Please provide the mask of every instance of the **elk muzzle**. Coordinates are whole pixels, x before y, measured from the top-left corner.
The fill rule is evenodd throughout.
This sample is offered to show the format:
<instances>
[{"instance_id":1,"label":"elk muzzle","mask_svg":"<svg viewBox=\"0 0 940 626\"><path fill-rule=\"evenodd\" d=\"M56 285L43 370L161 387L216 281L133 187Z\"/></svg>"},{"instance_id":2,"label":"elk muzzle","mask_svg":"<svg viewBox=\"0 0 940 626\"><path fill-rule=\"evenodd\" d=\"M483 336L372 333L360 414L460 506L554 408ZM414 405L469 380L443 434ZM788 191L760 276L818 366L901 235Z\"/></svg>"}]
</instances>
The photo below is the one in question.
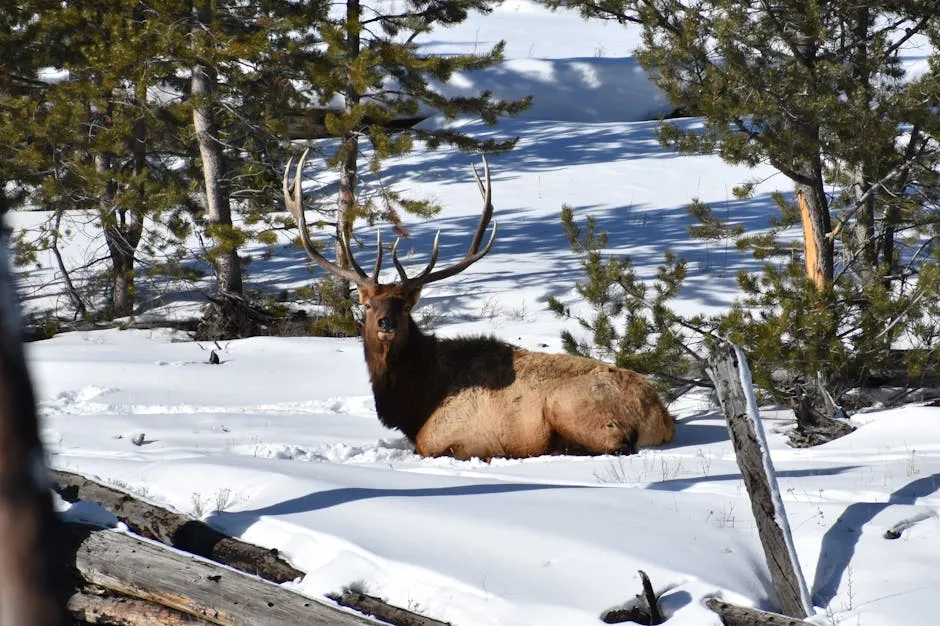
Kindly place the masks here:
<instances>
[{"instance_id":1,"label":"elk muzzle","mask_svg":"<svg viewBox=\"0 0 940 626\"><path fill-rule=\"evenodd\" d=\"M387 342L393 340L397 327L397 320L393 317L385 316L378 319L376 323L377 327L377 336L380 341Z\"/></svg>"}]
</instances>

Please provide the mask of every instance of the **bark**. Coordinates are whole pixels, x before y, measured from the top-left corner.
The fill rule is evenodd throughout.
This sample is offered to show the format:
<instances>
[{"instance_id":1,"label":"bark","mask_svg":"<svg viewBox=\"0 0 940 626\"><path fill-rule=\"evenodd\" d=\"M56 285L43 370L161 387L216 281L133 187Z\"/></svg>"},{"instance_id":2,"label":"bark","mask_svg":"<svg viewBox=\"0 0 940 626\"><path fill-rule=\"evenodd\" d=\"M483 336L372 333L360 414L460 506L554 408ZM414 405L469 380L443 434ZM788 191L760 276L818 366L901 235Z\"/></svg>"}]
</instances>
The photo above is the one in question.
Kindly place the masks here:
<instances>
[{"instance_id":1,"label":"bark","mask_svg":"<svg viewBox=\"0 0 940 626\"><path fill-rule=\"evenodd\" d=\"M100 592L94 593L84 588L75 592L68 600L67 608L72 617L82 623L89 624L99 624L109 626L210 626L211 622L196 617L167 607L131 597Z\"/></svg>"},{"instance_id":2,"label":"bark","mask_svg":"<svg viewBox=\"0 0 940 626\"><path fill-rule=\"evenodd\" d=\"M59 470L53 470L54 489L66 500L70 502L81 500L95 502L115 515L134 532L146 538L155 540L181 550L219 562L246 573L259 576L276 583L289 582L305 575L278 556L277 551L262 548L228 537L204 523L145 502L128 494L100 484L79 475Z\"/></svg>"},{"instance_id":3,"label":"bark","mask_svg":"<svg viewBox=\"0 0 940 626\"><path fill-rule=\"evenodd\" d=\"M870 189L875 178L870 170L870 165L864 161L854 166L852 173L852 195L860 205L852 231L853 246L858 252L857 271L863 285L869 285L873 279L877 265L877 259L875 233L875 212L877 192ZM855 18L852 28L854 41L859 42L855 47L852 57L853 90L862 96L853 98L856 102L863 101L862 106L870 108L874 99L873 95L871 61L869 57L869 46L864 44L869 38L872 20L870 8L861 2L855 10ZM881 146L875 146L873 152L878 152Z\"/></svg>"},{"instance_id":4,"label":"bark","mask_svg":"<svg viewBox=\"0 0 940 626\"><path fill-rule=\"evenodd\" d=\"M354 609L359 612L376 618L384 622L401 626L450 626L450 622L443 622L432 618L424 617L403 609L389 605L379 598L348 590L340 594L332 594L327 596L339 605Z\"/></svg>"},{"instance_id":5,"label":"bark","mask_svg":"<svg viewBox=\"0 0 940 626\"><path fill-rule=\"evenodd\" d=\"M725 626L813 626L810 622L778 614L735 605L713 598L708 598L705 603L708 608L721 616L722 622Z\"/></svg>"},{"instance_id":6,"label":"bark","mask_svg":"<svg viewBox=\"0 0 940 626\"><path fill-rule=\"evenodd\" d=\"M243 626L263 624L304 624L308 626L351 626L369 624L373 622L334 607L297 594L285 588L262 580L129 535L79 524L66 524L63 536L68 543L78 575L89 584L175 610L221 626Z\"/></svg>"},{"instance_id":7,"label":"bark","mask_svg":"<svg viewBox=\"0 0 940 626\"><path fill-rule=\"evenodd\" d=\"M66 623L65 602L69 590L59 541L60 523L53 510L51 496L45 483L44 451L39 436L39 425L34 396L21 345L19 312L8 254L4 252L0 257L0 626L58 626ZM3 235L0 245L6 251L9 242Z\"/></svg>"},{"instance_id":8,"label":"bark","mask_svg":"<svg viewBox=\"0 0 940 626\"><path fill-rule=\"evenodd\" d=\"M191 93L193 100L193 123L202 163L206 201L206 223L210 228L216 248L213 252L212 261L218 280L217 289L219 293L242 293L242 274L237 250L231 238L220 235L233 227L229 191L226 184L226 163L222 145L218 140L218 130L212 103L218 84L217 72L210 65L199 63L192 68ZM214 3L210 0L197 0L194 9L194 33L201 38L203 29L208 28Z\"/></svg>"},{"instance_id":9,"label":"bark","mask_svg":"<svg viewBox=\"0 0 940 626\"><path fill-rule=\"evenodd\" d=\"M747 366L738 362L734 345L721 344L709 361L709 374L714 382L727 423L736 458L749 498L769 571L783 611L787 615L800 618L806 617L812 606L804 606L804 598L809 599L805 583L795 565L797 558L791 550L792 542L787 540L789 532L784 509L779 511L773 496L772 475L766 468L773 467L762 446L754 425L748 415L748 404L738 368Z\"/></svg>"},{"instance_id":10,"label":"bark","mask_svg":"<svg viewBox=\"0 0 940 626\"><path fill-rule=\"evenodd\" d=\"M118 207L116 201L116 186L113 180L113 159L110 155L100 154L95 156L96 171L105 180L109 180L99 197L99 212L102 218L106 243L112 264L112 289L110 309L113 316L122 317L132 315L135 301L134 256L143 232L143 214L140 210Z\"/></svg>"},{"instance_id":11,"label":"bark","mask_svg":"<svg viewBox=\"0 0 940 626\"><path fill-rule=\"evenodd\" d=\"M340 150L340 172L336 222L337 238L335 249L337 264L343 268L350 268L351 264L343 248L342 239L350 240L355 216L358 157L358 131L354 129L343 135ZM347 68L359 56L361 42L360 33L360 23L361 9L359 0L347 0L346 5L347 38L346 42ZM360 102L360 96L355 87L351 70L347 69L346 85L344 92L346 114L351 115ZM349 299L351 291L349 281L337 279L340 286L340 296L344 299Z\"/></svg>"}]
</instances>

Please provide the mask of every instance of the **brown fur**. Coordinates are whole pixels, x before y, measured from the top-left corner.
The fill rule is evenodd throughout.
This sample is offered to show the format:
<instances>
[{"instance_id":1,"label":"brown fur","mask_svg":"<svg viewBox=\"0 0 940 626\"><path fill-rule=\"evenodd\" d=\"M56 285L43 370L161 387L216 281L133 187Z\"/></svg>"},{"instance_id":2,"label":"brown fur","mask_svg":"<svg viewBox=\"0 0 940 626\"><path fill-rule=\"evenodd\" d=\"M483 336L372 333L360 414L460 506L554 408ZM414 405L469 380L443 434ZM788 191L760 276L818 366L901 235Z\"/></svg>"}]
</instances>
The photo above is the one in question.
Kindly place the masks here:
<instances>
[{"instance_id":1,"label":"brown fur","mask_svg":"<svg viewBox=\"0 0 940 626\"><path fill-rule=\"evenodd\" d=\"M488 337L440 339L422 333L409 314L421 292L399 284L360 286L360 300L367 308L363 330L364 348L379 418L387 427L400 429L416 446L417 453L426 456L450 455L459 458L527 457L559 452L581 452L600 454L635 452L637 447L665 444L674 438L674 422L648 380L637 373L581 357L531 352Z\"/></svg>"}]
</instances>

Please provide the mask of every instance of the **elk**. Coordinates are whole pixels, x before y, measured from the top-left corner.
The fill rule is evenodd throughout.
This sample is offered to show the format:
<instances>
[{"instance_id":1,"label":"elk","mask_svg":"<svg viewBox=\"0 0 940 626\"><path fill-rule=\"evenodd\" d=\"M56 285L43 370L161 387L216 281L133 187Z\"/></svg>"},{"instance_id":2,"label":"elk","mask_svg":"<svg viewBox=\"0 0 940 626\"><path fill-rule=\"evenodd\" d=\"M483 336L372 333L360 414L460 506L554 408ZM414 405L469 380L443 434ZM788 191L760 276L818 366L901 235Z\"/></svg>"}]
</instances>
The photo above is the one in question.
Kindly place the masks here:
<instances>
[{"instance_id":1,"label":"elk","mask_svg":"<svg viewBox=\"0 0 940 626\"><path fill-rule=\"evenodd\" d=\"M639 447L669 443L674 437L674 422L649 381L638 373L584 357L532 352L491 337L440 339L421 331L411 315L425 285L457 275L485 256L492 249L496 235L495 221L487 244L480 248L493 213L491 179L488 163L483 159L484 181L473 166L473 174L483 198L483 212L465 257L446 268L434 270L439 250L439 231L435 238L427 267L410 277L397 257L398 239L391 247L391 256L400 280L392 283L379 283L383 252L380 232L377 238L376 262L370 277L353 258L347 238L340 233L340 244L351 268L343 268L323 257L311 242L303 207L301 175L307 156L306 150L297 164L292 186L288 183L292 161L288 161L283 180L284 200L300 231L300 241L308 256L324 270L357 286L359 300L365 311L362 333L364 351L378 416L384 426L402 431L421 456L451 456L458 459L506 457L519 458L555 453L603 454L631 454Z\"/></svg>"}]
</instances>

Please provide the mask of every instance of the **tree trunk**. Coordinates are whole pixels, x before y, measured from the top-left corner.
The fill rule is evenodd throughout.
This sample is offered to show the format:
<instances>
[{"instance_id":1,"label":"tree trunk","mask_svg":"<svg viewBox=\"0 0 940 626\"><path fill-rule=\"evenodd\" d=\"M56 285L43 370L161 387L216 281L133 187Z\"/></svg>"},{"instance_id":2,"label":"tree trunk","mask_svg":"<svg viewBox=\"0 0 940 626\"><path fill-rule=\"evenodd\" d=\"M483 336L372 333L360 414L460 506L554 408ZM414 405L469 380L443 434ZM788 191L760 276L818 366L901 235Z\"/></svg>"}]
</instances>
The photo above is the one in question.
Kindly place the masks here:
<instances>
[{"instance_id":1,"label":"tree trunk","mask_svg":"<svg viewBox=\"0 0 940 626\"><path fill-rule=\"evenodd\" d=\"M229 191L225 182L226 164L222 145L217 138L217 127L213 110L213 101L218 79L215 69L207 64L198 63L192 68L191 95L193 102L193 123L202 163L206 203L206 224L208 233L214 244L210 259L217 275L217 289L220 294L242 292L242 275L233 228ZM213 0L197 0L194 10L194 34L201 39L211 20Z\"/></svg>"},{"instance_id":2,"label":"tree trunk","mask_svg":"<svg viewBox=\"0 0 940 626\"><path fill-rule=\"evenodd\" d=\"M871 157L856 164L851 172L852 180L852 193L856 202L861 202L852 231L852 241L856 262L856 270L863 286L870 285L876 273L877 261L875 230L875 213L877 190L871 191L872 182L875 178L871 170ZM852 71L854 79L851 88L855 93L853 100L857 102L863 102L862 106L870 108L874 100L872 81L873 77L872 62L869 56L869 46L856 44L852 58ZM855 18L852 28L854 41L863 42L869 40L872 21L872 11L865 3L860 3L855 10ZM881 147L876 145L870 153L878 154Z\"/></svg>"},{"instance_id":3,"label":"tree trunk","mask_svg":"<svg viewBox=\"0 0 940 626\"><path fill-rule=\"evenodd\" d=\"M834 247L833 242L828 236L832 228L828 202L823 185L821 167L815 168L818 175L812 173L809 178L814 182L810 185L797 184L797 193L803 195L808 213L817 252L817 273L824 285L831 285L834 275Z\"/></svg>"},{"instance_id":4,"label":"tree trunk","mask_svg":"<svg viewBox=\"0 0 940 626\"><path fill-rule=\"evenodd\" d=\"M116 317L125 317L132 314L135 300L134 272L133 263L133 253L128 251L121 241L121 232L115 232L111 235L114 241L114 246L108 244L111 255L113 276L113 290L110 314Z\"/></svg>"},{"instance_id":5,"label":"tree trunk","mask_svg":"<svg viewBox=\"0 0 940 626\"><path fill-rule=\"evenodd\" d=\"M68 570L62 558L60 521L53 511L51 496L46 484L45 456L40 438L35 401L21 346L20 316L7 252L0 257L0 625L58 626L66 624L65 604L68 590ZM8 250L8 237L2 234L0 241L3 250Z\"/></svg>"},{"instance_id":6,"label":"tree trunk","mask_svg":"<svg viewBox=\"0 0 940 626\"><path fill-rule=\"evenodd\" d=\"M337 263L340 267L347 268L351 267L350 261L346 256L341 240L350 241L355 218L358 156L358 131L354 129L343 135L339 162L340 172L336 222L337 241L335 246ZM344 91L345 103L345 114L351 115L360 102L360 95L353 83L354 79L350 66L359 55L360 47L360 21L361 9L359 0L347 0L346 6L347 38L346 42L347 60L347 83ZM350 297L350 285L348 281L339 280L340 290L339 294L344 300Z\"/></svg>"},{"instance_id":7,"label":"tree trunk","mask_svg":"<svg viewBox=\"0 0 940 626\"><path fill-rule=\"evenodd\" d=\"M783 611L788 616L802 618L810 614L812 606L807 588L798 564L785 511L780 500L775 474L756 409L749 373L742 351L732 344L722 343L709 360L708 375L713 380L727 423L736 458L749 498L769 571Z\"/></svg>"},{"instance_id":8,"label":"tree trunk","mask_svg":"<svg viewBox=\"0 0 940 626\"><path fill-rule=\"evenodd\" d=\"M99 211L104 229L105 239L112 265L112 290L109 311L113 317L123 317L132 315L135 301L134 256L143 232L143 213L138 209L121 208L116 205L116 184L113 178L113 156L98 153L95 157L96 170L103 180L108 181L99 197Z\"/></svg>"}]
</instances>

